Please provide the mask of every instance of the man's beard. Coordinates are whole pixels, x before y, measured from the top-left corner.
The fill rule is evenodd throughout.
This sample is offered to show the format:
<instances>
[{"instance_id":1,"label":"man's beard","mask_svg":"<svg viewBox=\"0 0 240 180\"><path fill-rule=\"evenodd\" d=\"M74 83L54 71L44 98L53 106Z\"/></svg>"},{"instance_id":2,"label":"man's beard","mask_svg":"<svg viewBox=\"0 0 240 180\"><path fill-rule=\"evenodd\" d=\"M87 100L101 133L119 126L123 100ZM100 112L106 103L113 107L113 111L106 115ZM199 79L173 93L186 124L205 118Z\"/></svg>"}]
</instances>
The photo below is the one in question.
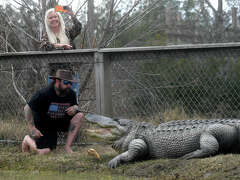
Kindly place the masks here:
<instances>
[{"instance_id":1,"label":"man's beard","mask_svg":"<svg viewBox=\"0 0 240 180\"><path fill-rule=\"evenodd\" d=\"M59 93L59 96L65 96L70 92L70 88L63 89L61 86L61 84L57 89Z\"/></svg>"}]
</instances>

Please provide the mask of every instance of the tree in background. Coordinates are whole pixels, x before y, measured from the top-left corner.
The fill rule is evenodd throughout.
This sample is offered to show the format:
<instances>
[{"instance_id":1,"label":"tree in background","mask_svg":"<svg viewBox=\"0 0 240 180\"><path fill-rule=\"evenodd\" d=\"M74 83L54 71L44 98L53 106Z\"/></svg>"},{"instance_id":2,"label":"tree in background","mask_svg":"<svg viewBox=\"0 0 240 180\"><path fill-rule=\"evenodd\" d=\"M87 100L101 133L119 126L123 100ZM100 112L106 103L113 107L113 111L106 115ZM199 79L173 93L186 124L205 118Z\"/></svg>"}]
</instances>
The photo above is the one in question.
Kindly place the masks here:
<instances>
[{"instance_id":1,"label":"tree in background","mask_svg":"<svg viewBox=\"0 0 240 180\"><path fill-rule=\"evenodd\" d=\"M82 36L77 39L77 44L79 48L103 47L144 46L175 44L202 43L229 42L233 40L238 41L240 37L235 35L240 33L238 26L235 26L233 31L231 10L223 10L223 0L218 0L218 7L215 9L209 0L201 0L197 1L191 0L174 0L170 1L164 0L112 0L104 1L96 7L94 7L94 0L85 0L87 1L77 3L77 16L84 25ZM44 29L44 25L43 20L46 9L53 7L61 3L59 0L43 0L39 1L33 0L15 0L16 7L10 4L5 7L1 7L1 21L7 25L2 30L2 34L4 30L5 35L0 38L5 44L4 48L1 47L2 52L15 51L19 51L38 50L38 44ZM239 8L239 1L233 0L226 0L229 7ZM69 3L69 5L78 0L68 1L62 0L61 4ZM236 24L239 18L236 18Z\"/></svg>"}]
</instances>

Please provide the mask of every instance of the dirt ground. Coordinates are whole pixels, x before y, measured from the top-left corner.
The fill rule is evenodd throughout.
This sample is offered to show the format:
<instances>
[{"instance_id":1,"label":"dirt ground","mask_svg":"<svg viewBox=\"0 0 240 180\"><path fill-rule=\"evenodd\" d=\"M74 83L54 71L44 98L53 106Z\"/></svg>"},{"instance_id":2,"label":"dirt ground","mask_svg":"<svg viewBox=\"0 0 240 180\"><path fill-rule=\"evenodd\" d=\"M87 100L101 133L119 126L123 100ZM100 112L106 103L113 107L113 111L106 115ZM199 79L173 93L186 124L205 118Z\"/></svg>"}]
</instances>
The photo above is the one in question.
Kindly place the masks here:
<instances>
[{"instance_id":1,"label":"dirt ground","mask_svg":"<svg viewBox=\"0 0 240 180\"><path fill-rule=\"evenodd\" d=\"M136 162L125 164L115 169L109 169L107 166L108 161L118 154L108 145L77 146L73 146L74 153L70 155L66 154L63 150L63 147L59 146L56 150L47 155L42 156L33 154L21 153L20 149L20 145L0 145L0 170L28 171L49 171L65 173L79 173L84 172L105 174L104 173L115 175L119 175L132 178L138 177L150 179L224 179L240 179L240 155L236 154L220 155L208 158L191 160L169 159L159 159ZM93 156L88 156L87 150L91 148L95 148L102 158L99 160Z\"/></svg>"}]
</instances>

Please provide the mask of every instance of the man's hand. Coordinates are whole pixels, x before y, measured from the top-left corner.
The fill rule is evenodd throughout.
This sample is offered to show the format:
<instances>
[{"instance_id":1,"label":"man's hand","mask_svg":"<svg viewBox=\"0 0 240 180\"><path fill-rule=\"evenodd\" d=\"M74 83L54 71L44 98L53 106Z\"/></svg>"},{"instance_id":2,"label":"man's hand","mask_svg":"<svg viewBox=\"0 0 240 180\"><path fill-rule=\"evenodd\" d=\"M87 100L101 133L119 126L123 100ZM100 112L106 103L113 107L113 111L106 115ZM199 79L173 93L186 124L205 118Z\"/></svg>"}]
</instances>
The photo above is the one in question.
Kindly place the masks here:
<instances>
[{"instance_id":1,"label":"man's hand","mask_svg":"<svg viewBox=\"0 0 240 180\"><path fill-rule=\"evenodd\" d=\"M79 106L75 105L73 106L72 106L66 109L65 111L69 116L73 116L77 113L78 107Z\"/></svg>"},{"instance_id":2,"label":"man's hand","mask_svg":"<svg viewBox=\"0 0 240 180\"><path fill-rule=\"evenodd\" d=\"M30 129L32 137L36 139L40 138L40 137L44 135L35 127L31 127Z\"/></svg>"}]
</instances>

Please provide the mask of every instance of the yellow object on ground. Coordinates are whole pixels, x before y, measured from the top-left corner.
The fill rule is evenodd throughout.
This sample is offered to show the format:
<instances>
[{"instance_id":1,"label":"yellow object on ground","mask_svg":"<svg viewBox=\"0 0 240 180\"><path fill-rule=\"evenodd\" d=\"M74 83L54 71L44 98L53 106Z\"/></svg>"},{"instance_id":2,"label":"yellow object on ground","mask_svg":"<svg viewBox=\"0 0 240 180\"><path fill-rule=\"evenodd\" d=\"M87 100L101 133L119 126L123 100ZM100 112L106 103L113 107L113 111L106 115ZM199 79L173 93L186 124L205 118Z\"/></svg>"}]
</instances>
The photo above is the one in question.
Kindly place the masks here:
<instances>
[{"instance_id":1,"label":"yellow object on ground","mask_svg":"<svg viewBox=\"0 0 240 180\"><path fill-rule=\"evenodd\" d=\"M93 156L94 156L98 159L101 160L101 158L97 151L96 150L91 148L92 149L88 149L88 151L87 149L88 155Z\"/></svg>"}]
</instances>

